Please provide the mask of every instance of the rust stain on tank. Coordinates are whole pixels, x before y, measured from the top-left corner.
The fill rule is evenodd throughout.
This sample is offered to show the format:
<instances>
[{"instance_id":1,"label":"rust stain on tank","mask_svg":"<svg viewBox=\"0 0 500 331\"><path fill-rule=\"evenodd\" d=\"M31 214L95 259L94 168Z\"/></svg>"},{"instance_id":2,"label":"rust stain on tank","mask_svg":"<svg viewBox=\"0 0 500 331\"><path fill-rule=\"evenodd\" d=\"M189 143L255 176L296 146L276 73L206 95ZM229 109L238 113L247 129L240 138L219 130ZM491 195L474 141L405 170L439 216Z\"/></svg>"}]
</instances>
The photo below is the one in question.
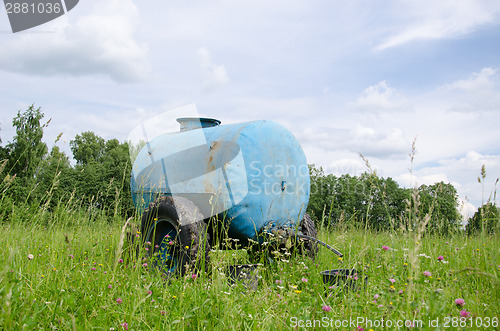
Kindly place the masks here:
<instances>
[{"instance_id":1,"label":"rust stain on tank","mask_svg":"<svg viewBox=\"0 0 500 331\"><path fill-rule=\"evenodd\" d=\"M217 140L212 143L209 150L209 156L207 164L207 172L210 172L215 170L217 166L218 165L214 164L214 156L219 152L221 144L219 140Z\"/></svg>"},{"instance_id":2,"label":"rust stain on tank","mask_svg":"<svg viewBox=\"0 0 500 331\"><path fill-rule=\"evenodd\" d=\"M215 190L213 186L214 174L212 173L217 167L217 166L214 162L214 156L219 152L221 144L218 140L212 143L209 150L209 155L207 164L206 173L204 181L204 186L205 192L215 192Z\"/></svg>"}]
</instances>

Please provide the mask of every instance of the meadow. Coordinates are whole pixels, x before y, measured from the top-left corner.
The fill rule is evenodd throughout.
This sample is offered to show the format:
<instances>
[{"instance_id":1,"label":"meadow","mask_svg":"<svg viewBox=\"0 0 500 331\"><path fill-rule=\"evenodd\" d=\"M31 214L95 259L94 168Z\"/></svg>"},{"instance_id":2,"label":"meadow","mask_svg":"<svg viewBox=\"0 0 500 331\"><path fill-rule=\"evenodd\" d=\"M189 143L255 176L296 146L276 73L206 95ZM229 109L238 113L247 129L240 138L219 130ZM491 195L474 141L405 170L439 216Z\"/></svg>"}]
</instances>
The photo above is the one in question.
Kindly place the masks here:
<instances>
[{"instance_id":1,"label":"meadow","mask_svg":"<svg viewBox=\"0 0 500 331\"><path fill-rule=\"evenodd\" d=\"M497 329L499 325L500 211L494 203L487 203L476 212L469 234L458 228L457 193L451 184L440 183L408 189L399 187L395 180L378 177L364 157L369 172L360 176L344 175L338 178L310 164L312 190L307 211L317 219L318 237L344 254L341 258L321 246L315 260L286 251L270 252L258 267L258 283L231 282L227 274L227 265L253 263L245 249L227 250L212 247L207 273L191 271L182 277L167 277L153 266L154 261L147 258L150 247L141 244L141 233L137 232L140 216L123 217L134 213L129 184L131 166L128 144L114 139L106 140L89 131L77 135L70 143L75 164L55 144L50 151L42 140L44 127L43 113L33 105L12 120L17 132L12 142L0 149L0 218L0 330L239 330L335 329L340 330L392 330L396 329L479 330ZM337 284L324 284L320 271L355 268L358 272L346 281L356 283L355 290ZM483 165L479 182L484 186L486 171ZM412 163L415 152L415 141L410 155ZM128 220L137 227L125 227Z\"/></svg>"},{"instance_id":2,"label":"meadow","mask_svg":"<svg viewBox=\"0 0 500 331\"><path fill-rule=\"evenodd\" d=\"M14 211L10 222L0 227L0 301L0 329L5 330L91 330L235 330L335 329L340 330L498 330L500 306L499 276L500 270L500 241L497 235L478 234L470 237L459 231L445 237L425 233L425 219L415 219L421 224L413 231L402 228L391 232L378 232L365 228L355 228L345 225L318 228L318 237L343 253L342 259L320 246L316 261L303 256L292 256L285 252L275 255L273 263L263 263L258 270L259 277L257 289L246 288L244 283L231 284L225 272L225 265L249 263L246 250L219 251L215 248L211 253L211 273L189 273L184 277L167 279L144 258L146 247L138 246L139 256L133 254L135 247L126 238L125 220L62 205L50 213L42 207ZM351 279L359 285L355 291L322 282L321 270L354 268L359 272Z\"/></svg>"}]
</instances>

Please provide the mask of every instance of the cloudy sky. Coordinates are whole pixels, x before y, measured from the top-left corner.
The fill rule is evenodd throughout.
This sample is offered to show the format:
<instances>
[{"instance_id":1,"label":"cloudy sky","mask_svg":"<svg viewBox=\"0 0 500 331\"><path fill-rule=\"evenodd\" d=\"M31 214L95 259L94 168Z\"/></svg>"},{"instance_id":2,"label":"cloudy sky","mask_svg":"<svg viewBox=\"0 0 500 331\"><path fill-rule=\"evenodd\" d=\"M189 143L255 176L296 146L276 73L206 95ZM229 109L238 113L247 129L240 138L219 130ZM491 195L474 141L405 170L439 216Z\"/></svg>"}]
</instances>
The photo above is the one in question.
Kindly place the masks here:
<instances>
[{"instance_id":1,"label":"cloudy sky","mask_svg":"<svg viewBox=\"0 0 500 331\"><path fill-rule=\"evenodd\" d=\"M39 27L13 34L5 11L0 9L0 135L4 145L13 138L12 118L31 104L42 107L47 119L52 118L45 139L50 147L59 133L64 133L58 145L69 153L69 142L76 134L90 130L107 139L117 138L123 141L141 121L174 108L194 103L201 115L216 118L227 124L258 119L274 120L288 127L300 141L309 161L336 175L347 173L357 175L367 170L359 154L364 155L380 176L393 178L405 187L442 181L452 183L457 189L461 199L477 206L493 192L495 180L500 174L500 4L497 0L344 1L298 0L248 1L80 0L79 4L66 15ZM483 163L488 173L484 187L476 181ZM412 164L409 155L413 140L417 149Z\"/></svg>"}]
</instances>

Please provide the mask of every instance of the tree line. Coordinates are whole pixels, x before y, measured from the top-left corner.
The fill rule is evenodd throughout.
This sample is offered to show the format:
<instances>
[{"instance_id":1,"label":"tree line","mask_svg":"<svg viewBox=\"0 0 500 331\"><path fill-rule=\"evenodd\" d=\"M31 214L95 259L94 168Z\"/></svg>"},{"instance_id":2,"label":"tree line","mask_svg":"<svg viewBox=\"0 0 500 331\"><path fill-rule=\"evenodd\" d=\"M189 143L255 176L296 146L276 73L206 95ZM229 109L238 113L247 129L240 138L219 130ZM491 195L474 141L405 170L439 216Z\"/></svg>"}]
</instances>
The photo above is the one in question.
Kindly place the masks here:
<instances>
[{"instance_id":1,"label":"tree line","mask_svg":"<svg viewBox=\"0 0 500 331\"><path fill-rule=\"evenodd\" d=\"M338 177L331 174L325 174L322 168L317 168L313 164L310 168L311 176L311 196L309 206L310 211L314 218L329 224L349 223L367 227L377 230L388 230L404 227L413 229L417 224L412 224L410 213L414 213L414 219L421 219L426 215L430 216L428 229L441 233L446 233L461 226L461 215L458 210L458 194L453 185L441 182L431 185L422 185L416 189L401 188L392 178L382 178L373 173L366 172L357 177L347 174Z\"/></svg>"},{"instance_id":2,"label":"tree line","mask_svg":"<svg viewBox=\"0 0 500 331\"><path fill-rule=\"evenodd\" d=\"M7 221L15 209L24 206L42 206L52 210L63 204L73 203L85 207L88 212L97 211L121 217L130 216L135 212L129 187L131 170L128 143L112 139L106 140L91 131L82 132L70 141L70 148L76 164L72 165L69 157L55 145L49 150L42 140L44 131L51 121L44 122L44 113L33 105L23 112L19 111L12 122L16 132L12 141L0 147L0 220ZM382 231L405 227L410 230L416 226L416 220L429 216L427 229L442 234L457 230L463 224L458 208L458 194L453 185L441 182L412 189L400 187L392 178L381 178L371 171L356 177L348 174L337 176L325 173L322 168L310 164L311 190L308 212L316 222L331 225L349 224ZM472 233L479 230L491 232L499 228L500 209L493 203L487 203L478 210L467 226L467 232Z\"/></svg>"},{"instance_id":3,"label":"tree line","mask_svg":"<svg viewBox=\"0 0 500 331\"><path fill-rule=\"evenodd\" d=\"M49 150L46 143L42 141L44 129L49 125L50 120L44 122L44 115L40 108L35 108L33 104L24 112L19 111L12 123L15 130L13 140L4 146L0 146L0 169L1 181L0 188L1 196L0 215L4 221L8 220L13 210L22 205L34 207L43 206L52 209L61 204L67 204L72 201L90 211L104 211L109 214L124 216L134 213L129 184L131 168L127 143L114 139L106 140L90 131L83 132L70 141L70 146L76 165L71 165L69 157L55 145ZM55 142L59 140L62 134L60 134Z\"/></svg>"},{"instance_id":4,"label":"tree line","mask_svg":"<svg viewBox=\"0 0 500 331\"><path fill-rule=\"evenodd\" d=\"M479 208L473 217L469 219L465 227L459 209L458 193L452 184L441 182L430 185L424 185L414 188L402 188L391 178L381 178L373 172L366 172L357 177L347 174L337 176L326 174L322 168L310 164L311 192L308 208L309 213L317 223L322 223L327 226L340 226L347 225L367 228L382 231L402 229L413 231L418 227L421 221L425 219L427 232L441 234L447 234L458 231L465 230L469 235L480 231L487 233L500 232L500 209L494 203L489 201Z\"/></svg>"}]
</instances>

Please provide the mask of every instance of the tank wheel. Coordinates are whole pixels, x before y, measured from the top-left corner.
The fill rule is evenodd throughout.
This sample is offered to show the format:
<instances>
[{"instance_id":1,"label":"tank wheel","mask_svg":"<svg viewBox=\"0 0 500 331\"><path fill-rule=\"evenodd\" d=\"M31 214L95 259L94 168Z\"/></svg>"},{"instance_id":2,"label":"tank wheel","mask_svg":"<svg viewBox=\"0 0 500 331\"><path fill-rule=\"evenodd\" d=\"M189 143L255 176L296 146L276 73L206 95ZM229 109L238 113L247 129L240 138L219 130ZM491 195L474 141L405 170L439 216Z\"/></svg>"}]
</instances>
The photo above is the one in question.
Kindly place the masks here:
<instances>
[{"instance_id":1,"label":"tank wheel","mask_svg":"<svg viewBox=\"0 0 500 331\"><path fill-rule=\"evenodd\" d=\"M292 240L292 245L291 249L292 253L298 252L300 254L307 255L314 261L318 252L318 244L314 241L306 240L297 238ZM298 230L303 234L315 238L317 237L317 231L314 222L310 216L306 213L301 221Z\"/></svg>"},{"instance_id":2,"label":"tank wheel","mask_svg":"<svg viewBox=\"0 0 500 331\"><path fill-rule=\"evenodd\" d=\"M162 196L148 206L143 214L141 224L141 231L144 245L148 248L147 255L153 265L168 275L178 275L182 276L189 270L196 272L202 270L208 271L210 247L208 237L207 227L200 212L193 202L183 197Z\"/></svg>"}]
</instances>

